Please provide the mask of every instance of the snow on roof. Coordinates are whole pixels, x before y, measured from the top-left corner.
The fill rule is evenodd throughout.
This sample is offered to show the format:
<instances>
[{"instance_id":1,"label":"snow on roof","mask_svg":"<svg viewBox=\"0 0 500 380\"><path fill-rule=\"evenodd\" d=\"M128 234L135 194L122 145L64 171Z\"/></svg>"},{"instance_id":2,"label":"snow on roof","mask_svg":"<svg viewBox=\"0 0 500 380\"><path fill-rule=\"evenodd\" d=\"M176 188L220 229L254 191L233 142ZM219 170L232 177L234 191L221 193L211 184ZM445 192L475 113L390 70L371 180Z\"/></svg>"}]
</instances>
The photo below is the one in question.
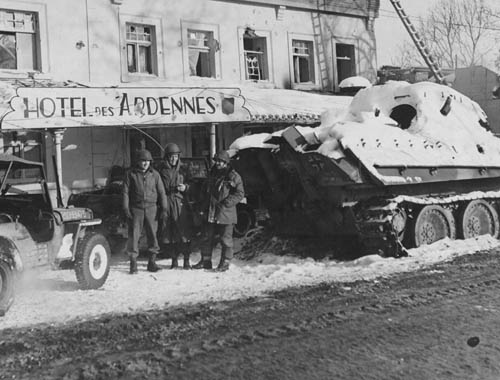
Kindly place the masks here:
<instances>
[{"instance_id":1,"label":"snow on roof","mask_svg":"<svg viewBox=\"0 0 500 380\"><path fill-rule=\"evenodd\" d=\"M376 171L375 166L422 166L426 167L445 166L475 166L500 167L500 140L482 126L486 123L486 116L477 103L449 87L429 82L410 84L406 82L388 82L387 84L361 90L353 99L348 108L343 110L334 109L323 114L321 125L311 130L312 137L304 134L307 141L314 140L319 144L318 152L334 159L342 157L345 149L350 149L370 171L381 180L403 182L404 178L385 178ZM248 146L245 141L237 140L238 146Z\"/></svg>"}]
</instances>

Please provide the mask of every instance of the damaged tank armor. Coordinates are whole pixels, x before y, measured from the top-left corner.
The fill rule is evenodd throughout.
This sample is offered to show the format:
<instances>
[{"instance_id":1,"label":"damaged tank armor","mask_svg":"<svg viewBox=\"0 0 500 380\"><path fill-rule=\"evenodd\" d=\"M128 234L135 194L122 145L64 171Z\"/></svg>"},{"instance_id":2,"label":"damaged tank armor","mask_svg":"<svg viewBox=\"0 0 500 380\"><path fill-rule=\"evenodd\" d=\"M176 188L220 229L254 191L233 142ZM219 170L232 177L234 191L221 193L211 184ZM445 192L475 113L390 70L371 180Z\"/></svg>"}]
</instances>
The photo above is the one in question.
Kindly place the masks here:
<instances>
[{"instance_id":1,"label":"damaged tank armor","mask_svg":"<svg viewBox=\"0 0 500 380\"><path fill-rule=\"evenodd\" d=\"M405 249L430 243L445 238L466 238L487 234L498 237L499 231L498 211L500 196L500 140L490 132L486 115L477 103L447 86L426 82L411 84L404 82L390 82L384 85L360 90L346 110L324 113L320 127L315 128L295 126L270 134L246 136L235 141L230 147L238 152L234 165L241 174L247 186L259 190L278 230L284 234L325 236L356 235L370 248L385 256L399 256L405 254Z\"/></svg>"}]
</instances>

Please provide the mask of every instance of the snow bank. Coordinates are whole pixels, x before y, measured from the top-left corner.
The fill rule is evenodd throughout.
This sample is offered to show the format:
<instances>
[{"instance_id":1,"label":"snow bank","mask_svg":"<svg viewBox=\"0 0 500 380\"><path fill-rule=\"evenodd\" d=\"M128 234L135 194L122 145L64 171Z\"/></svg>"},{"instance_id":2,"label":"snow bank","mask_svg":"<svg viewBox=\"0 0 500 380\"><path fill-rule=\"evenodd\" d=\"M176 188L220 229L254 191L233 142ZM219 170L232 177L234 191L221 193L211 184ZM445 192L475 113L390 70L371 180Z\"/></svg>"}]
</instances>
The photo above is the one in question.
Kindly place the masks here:
<instances>
[{"instance_id":1,"label":"snow bank","mask_svg":"<svg viewBox=\"0 0 500 380\"><path fill-rule=\"evenodd\" d=\"M202 302L228 300L265 295L269 292L293 286L313 285L325 282L350 282L358 280L371 280L401 272L411 271L466 254L499 246L499 241L488 236L457 241L443 240L430 245L410 250L407 258L383 258L377 255L366 256L350 262L342 262L326 260L317 261L289 256L277 256L267 252L250 261L233 260L234 264L227 273L218 273L203 271L164 270L153 274L145 271L146 261L140 262L138 275L132 276L128 274L128 261L123 257L116 258L108 280L102 289L90 291L78 290L74 273L70 271L52 271L36 274L32 272L23 279L22 287L12 308L0 321L0 329L25 326L40 323L64 323L83 318L88 319L108 313L122 313ZM170 260L162 260L158 263L165 268L170 264ZM193 256L193 262L199 258L198 253Z\"/></svg>"}]
</instances>

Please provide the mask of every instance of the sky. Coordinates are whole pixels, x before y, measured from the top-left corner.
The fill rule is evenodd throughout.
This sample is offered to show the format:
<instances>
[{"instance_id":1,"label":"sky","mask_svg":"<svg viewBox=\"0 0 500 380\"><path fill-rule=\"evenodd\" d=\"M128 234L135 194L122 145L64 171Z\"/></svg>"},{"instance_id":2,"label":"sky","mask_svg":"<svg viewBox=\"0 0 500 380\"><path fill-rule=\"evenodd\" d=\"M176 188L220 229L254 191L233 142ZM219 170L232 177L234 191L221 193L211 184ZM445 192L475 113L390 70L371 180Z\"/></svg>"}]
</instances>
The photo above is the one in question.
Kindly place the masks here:
<instances>
[{"instance_id":1,"label":"sky","mask_svg":"<svg viewBox=\"0 0 500 380\"><path fill-rule=\"evenodd\" d=\"M389 0L381 0L379 16L375 22L375 31L377 43L377 68L386 65L393 65L394 63L391 58L397 47L405 41L410 44L413 44L408 33L405 29L394 8ZM416 25L419 17L425 17L430 9L440 2L438 0L400 0L401 5L405 11L410 17L410 21ZM492 69L494 68L494 62L498 49L492 49L490 53L481 64ZM486 0L487 5L500 12L500 0ZM497 46L500 39L500 31L497 36L491 42L491 46Z\"/></svg>"},{"instance_id":2,"label":"sky","mask_svg":"<svg viewBox=\"0 0 500 380\"><path fill-rule=\"evenodd\" d=\"M409 35L398 17L396 12L389 0L381 0L380 7L379 17L375 22L375 29L377 44L377 67L394 64L391 61L392 54L396 46L406 40L411 43ZM416 24L415 17L424 16L427 12L438 0L400 0L400 3L406 14L410 16L410 20Z\"/></svg>"}]
</instances>

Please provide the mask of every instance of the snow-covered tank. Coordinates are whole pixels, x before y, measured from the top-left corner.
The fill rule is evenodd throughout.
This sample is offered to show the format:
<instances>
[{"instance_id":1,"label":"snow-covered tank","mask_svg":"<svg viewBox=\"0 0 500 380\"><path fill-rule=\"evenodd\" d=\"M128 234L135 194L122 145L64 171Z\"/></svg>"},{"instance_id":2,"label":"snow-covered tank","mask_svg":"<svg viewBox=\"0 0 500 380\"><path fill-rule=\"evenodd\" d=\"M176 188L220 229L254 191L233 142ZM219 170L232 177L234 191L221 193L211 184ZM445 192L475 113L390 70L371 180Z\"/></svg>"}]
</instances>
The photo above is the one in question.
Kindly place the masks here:
<instances>
[{"instance_id":1,"label":"snow-covered tank","mask_svg":"<svg viewBox=\"0 0 500 380\"><path fill-rule=\"evenodd\" d=\"M321 125L316 128L293 126L272 134L259 134L239 138L230 147L237 152L233 164L243 177L247 191L260 194L279 232L286 234L331 236L340 235L358 235L367 246L386 256L397 256L404 253L404 248L428 244L443 238L468 238L489 233L498 238L499 230L500 180L500 139L490 133L486 115L477 103L447 86L426 82L411 84L404 82L391 82L359 91L348 108L341 111L326 112L322 117Z\"/></svg>"}]
</instances>

